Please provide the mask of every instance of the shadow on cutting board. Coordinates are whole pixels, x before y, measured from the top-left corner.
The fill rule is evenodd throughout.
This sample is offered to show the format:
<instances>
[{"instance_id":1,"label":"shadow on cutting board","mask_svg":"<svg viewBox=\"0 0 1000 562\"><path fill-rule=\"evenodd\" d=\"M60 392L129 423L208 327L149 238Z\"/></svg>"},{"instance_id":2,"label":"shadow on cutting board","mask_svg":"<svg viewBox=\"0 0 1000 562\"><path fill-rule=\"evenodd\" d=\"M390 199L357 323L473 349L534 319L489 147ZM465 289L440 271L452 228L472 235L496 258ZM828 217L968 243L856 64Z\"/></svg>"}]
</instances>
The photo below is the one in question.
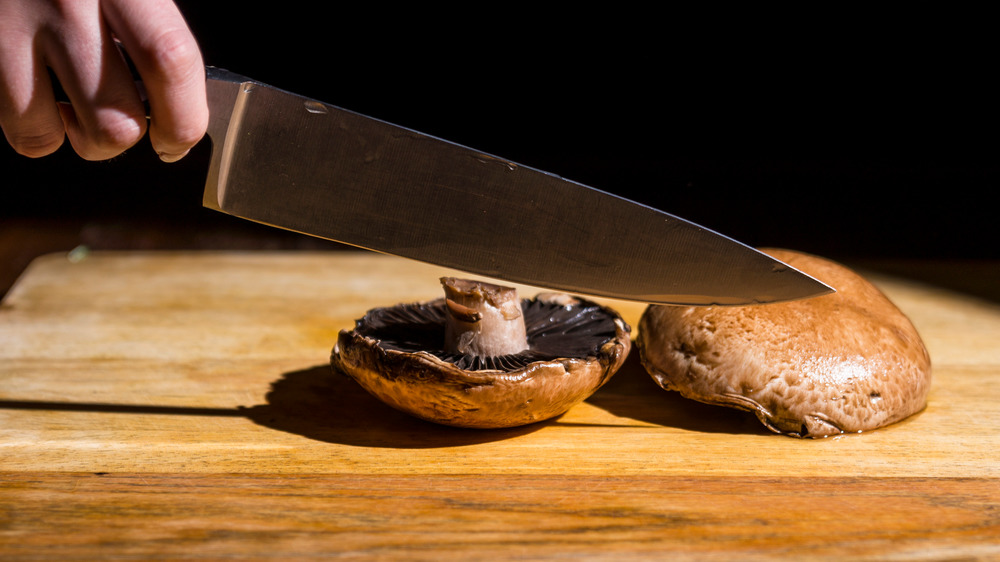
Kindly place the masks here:
<instances>
[{"instance_id":1,"label":"shadow on cutting board","mask_svg":"<svg viewBox=\"0 0 1000 562\"><path fill-rule=\"evenodd\" d=\"M367 447L428 448L463 446L502 440L533 432L545 426L546 422L508 429L467 429L445 426L420 420L389 407L371 395L350 378L334 373L328 364L286 373L274 383L266 396L267 404L240 409L242 413L259 425L325 442Z\"/></svg>"},{"instance_id":2,"label":"shadow on cutting board","mask_svg":"<svg viewBox=\"0 0 1000 562\"><path fill-rule=\"evenodd\" d=\"M195 416L244 417L263 427L294 434L318 441L364 447L427 448L465 446L498 441L529 434L549 426L604 425L600 424L581 424L556 418L520 427L488 430L455 428L423 421L391 408L369 394L350 378L338 375L326 364L283 374L272 386L264 404L246 407L224 408L19 400L0 400L0 410L33 410ZM638 359L638 353L633 351L618 374L585 402L620 417L660 426L707 433L770 434L751 414L727 408L705 405L660 389L644 371Z\"/></svg>"},{"instance_id":3,"label":"shadow on cutting board","mask_svg":"<svg viewBox=\"0 0 1000 562\"><path fill-rule=\"evenodd\" d=\"M285 374L275 382L266 397L267 404L240 409L246 416L259 425L320 441L368 447L419 448L452 447L498 441L528 434L548 426L578 424L557 418L520 427L500 429L467 429L450 427L423 421L389 407L368 393L350 378L336 374L327 364ZM640 364L637 351L633 350L622 369L603 387L585 402L618 416L656 425L706 433L770 434L752 414L728 408L707 405L683 398L678 393L664 391L655 384Z\"/></svg>"},{"instance_id":4,"label":"shadow on cutting board","mask_svg":"<svg viewBox=\"0 0 1000 562\"><path fill-rule=\"evenodd\" d=\"M585 402L591 405L603 409L614 415L655 425L705 433L747 434L772 435L753 414L731 408L709 405L682 397L678 392L667 391L658 386L642 366L638 349L634 345L625 363L615 376Z\"/></svg>"}]
</instances>

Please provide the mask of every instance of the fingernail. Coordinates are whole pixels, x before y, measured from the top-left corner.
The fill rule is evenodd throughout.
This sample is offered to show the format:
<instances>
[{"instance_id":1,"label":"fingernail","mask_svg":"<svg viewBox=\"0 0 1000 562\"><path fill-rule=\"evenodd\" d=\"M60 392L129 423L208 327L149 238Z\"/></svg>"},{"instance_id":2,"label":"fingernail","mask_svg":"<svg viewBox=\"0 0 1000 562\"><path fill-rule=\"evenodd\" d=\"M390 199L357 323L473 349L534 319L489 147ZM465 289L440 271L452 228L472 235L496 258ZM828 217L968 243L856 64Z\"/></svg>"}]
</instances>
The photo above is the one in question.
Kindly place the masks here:
<instances>
[{"instance_id":1,"label":"fingernail","mask_svg":"<svg viewBox=\"0 0 1000 562\"><path fill-rule=\"evenodd\" d=\"M189 151L185 151L180 153L175 153L159 152L158 155L161 161L170 163L171 162L175 162L187 155Z\"/></svg>"}]
</instances>

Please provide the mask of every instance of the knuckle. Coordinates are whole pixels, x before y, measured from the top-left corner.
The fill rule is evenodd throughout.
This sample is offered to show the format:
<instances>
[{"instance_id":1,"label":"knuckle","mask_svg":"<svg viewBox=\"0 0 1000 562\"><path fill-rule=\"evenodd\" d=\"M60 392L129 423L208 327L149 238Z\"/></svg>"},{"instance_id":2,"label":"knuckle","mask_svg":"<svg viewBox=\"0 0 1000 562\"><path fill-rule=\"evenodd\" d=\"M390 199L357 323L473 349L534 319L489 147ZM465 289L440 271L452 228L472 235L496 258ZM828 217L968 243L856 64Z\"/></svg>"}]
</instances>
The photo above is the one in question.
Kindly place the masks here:
<instances>
[{"instance_id":1,"label":"knuckle","mask_svg":"<svg viewBox=\"0 0 1000 562\"><path fill-rule=\"evenodd\" d=\"M167 155L181 155L186 153L196 145L204 137L203 133L199 133L196 129L185 127L186 128L173 130L166 135L151 129L150 134L150 139L155 151L162 156Z\"/></svg>"},{"instance_id":2,"label":"knuckle","mask_svg":"<svg viewBox=\"0 0 1000 562\"><path fill-rule=\"evenodd\" d=\"M65 137L64 131L60 129L34 133L22 134L17 133L8 135L8 142L17 153L26 157L37 158L49 155L53 153L63 144Z\"/></svg>"},{"instance_id":3,"label":"knuckle","mask_svg":"<svg viewBox=\"0 0 1000 562\"><path fill-rule=\"evenodd\" d=\"M189 148L199 142L204 136L205 126L186 125L181 127L175 128L171 131L171 142L181 148Z\"/></svg>"},{"instance_id":4,"label":"knuckle","mask_svg":"<svg viewBox=\"0 0 1000 562\"><path fill-rule=\"evenodd\" d=\"M81 156L89 160L102 160L116 156L137 143L142 137L144 133L144 127L134 119L122 116L114 119L105 119L100 122L74 145Z\"/></svg>"},{"instance_id":5,"label":"knuckle","mask_svg":"<svg viewBox=\"0 0 1000 562\"><path fill-rule=\"evenodd\" d=\"M126 118L120 118L104 123L99 127L96 137L98 141L101 145L113 148L126 148L131 146L137 142L142 136L144 132L136 120Z\"/></svg>"},{"instance_id":6,"label":"knuckle","mask_svg":"<svg viewBox=\"0 0 1000 562\"><path fill-rule=\"evenodd\" d=\"M163 31L153 40L151 52L154 66L162 78L169 78L178 75L182 76L194 69L201 69L201 54L193 38L185 28L172 28Z\"/></svg>"}]
</instances>

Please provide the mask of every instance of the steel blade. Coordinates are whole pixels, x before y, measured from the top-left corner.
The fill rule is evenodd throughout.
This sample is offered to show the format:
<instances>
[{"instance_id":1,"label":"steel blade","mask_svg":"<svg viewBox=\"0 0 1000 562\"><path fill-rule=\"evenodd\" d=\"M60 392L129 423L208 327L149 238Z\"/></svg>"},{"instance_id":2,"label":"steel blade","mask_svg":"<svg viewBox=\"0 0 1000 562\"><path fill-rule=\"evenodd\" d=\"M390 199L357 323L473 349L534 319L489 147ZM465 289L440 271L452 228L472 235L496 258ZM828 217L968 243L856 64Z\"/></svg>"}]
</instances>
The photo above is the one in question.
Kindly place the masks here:
<instances>
[{"instance_id":1,"label":"steel blade","mask_svg":"<svg viewBox=\"0 0 1000 562\"><path fill-rule=\"evenodd\" d=\"M226 213L268 225L501 280L581 294L663 304L754 304L804 298L832 291L826 285L750 247L688 221L593 188L463 146L274 88L218 69L209 69L210 134L214 146L203 204Z\"/></svg>"}]
</instances>

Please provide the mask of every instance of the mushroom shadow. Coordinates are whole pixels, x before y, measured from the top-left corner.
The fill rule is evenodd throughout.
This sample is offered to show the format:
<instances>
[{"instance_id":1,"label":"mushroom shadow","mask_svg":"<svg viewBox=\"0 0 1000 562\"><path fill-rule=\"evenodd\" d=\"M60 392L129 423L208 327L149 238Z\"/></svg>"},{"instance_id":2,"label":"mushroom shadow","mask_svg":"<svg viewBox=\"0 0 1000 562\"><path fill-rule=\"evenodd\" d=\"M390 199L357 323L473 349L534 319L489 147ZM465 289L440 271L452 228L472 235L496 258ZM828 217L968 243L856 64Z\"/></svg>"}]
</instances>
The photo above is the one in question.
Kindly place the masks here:
<instances>
[{"instance_id":1,"label":"mushroom shadow","mask_svg":"<svg viewBox=\"0 0 1000 562\"><path fill-rule=\"evenodd\" d=\"M321 365L286 373L273 383L266 397L266 404L241 408L241 412L258 425L303 436L317 441L365 447L428 448L465 446L502 440L534 432L553 420L513 428L491 429L470 429L445 426L421 420L392 408L372 396L352 379L334 371L330 365Z\"/></svg>"},{"instance_id":2,"label":"mushroom shadow","mask_svg":"<svg viewBox=\"0 0 1000 562\"><path fill-rule=\"evenodd\" d=\"M585 401L589 404L605 410L617 416L662 426L707 433L748 434L773 435L752 413L728 407L707 404L683 397L679 392L665 390L656 383L641 364L638 350L634 345L623 366L603 387Z\"/></svg>"}]
</instances>

